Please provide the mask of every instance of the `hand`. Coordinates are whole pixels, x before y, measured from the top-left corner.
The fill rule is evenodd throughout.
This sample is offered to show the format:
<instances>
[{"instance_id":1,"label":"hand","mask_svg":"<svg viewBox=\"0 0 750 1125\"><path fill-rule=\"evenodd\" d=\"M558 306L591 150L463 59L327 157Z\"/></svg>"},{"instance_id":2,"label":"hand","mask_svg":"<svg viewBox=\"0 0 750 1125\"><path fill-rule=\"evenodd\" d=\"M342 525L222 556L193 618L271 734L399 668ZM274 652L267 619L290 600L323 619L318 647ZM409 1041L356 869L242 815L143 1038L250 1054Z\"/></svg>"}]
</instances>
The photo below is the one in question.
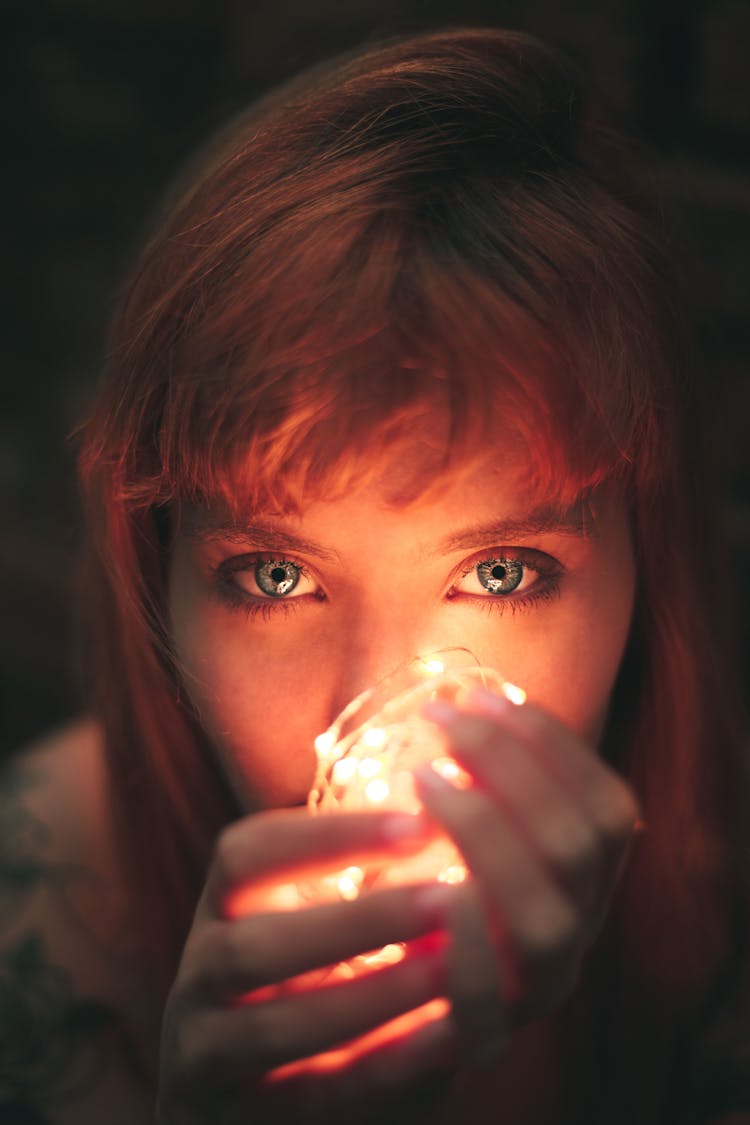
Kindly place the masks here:
<instances>
[{"instance_id":1,"label":"hand","mask_svg":"<svg viewBox=\"0 0 750 1125\"><path fill-rule=\"evenodd\" d=\"M458 889L437 884L392 888L348 902L327 903L293 911L263 909L263 897L272 886L423 848L431 835L428 818L381 812L311 817L302 809L254 814L223 830L164 1013L157 1120L164 1125L223 1125L243 1121L365 1120L364 1110L406 1091L449 1059L453 1040L452 1025L446 1016L380 1043L366 1036L373 1028L445 994L444 952L438 940L423 937L437 930ZM324 983L314 971L397 941L408 943L406 958L399 963L344 983ZM346 1043L336 1065L325 1071L316 1067L315 1056Z\"/></svg>"},{"instance_id":2,"label":"hand","mask_svg":"<svg viewBox=\"0 0 750 1125\"><path fill-rule=\"evenodd\" d=\"M426 810L459 847L471 874L451 912L450 994L453 1015L467 1059L488 1062L502 1054L512 1029L552 1011L573 991L584 954L602 928L640 811L633 789L576 736L549 715L528 704L519 707L499 696L477 691L462 710L444 705L426 705L423 713L442 727L452 754L473 779L473 786L457 790L428 766L416 771L419 793Z\"/></svg>"}]
</instances>

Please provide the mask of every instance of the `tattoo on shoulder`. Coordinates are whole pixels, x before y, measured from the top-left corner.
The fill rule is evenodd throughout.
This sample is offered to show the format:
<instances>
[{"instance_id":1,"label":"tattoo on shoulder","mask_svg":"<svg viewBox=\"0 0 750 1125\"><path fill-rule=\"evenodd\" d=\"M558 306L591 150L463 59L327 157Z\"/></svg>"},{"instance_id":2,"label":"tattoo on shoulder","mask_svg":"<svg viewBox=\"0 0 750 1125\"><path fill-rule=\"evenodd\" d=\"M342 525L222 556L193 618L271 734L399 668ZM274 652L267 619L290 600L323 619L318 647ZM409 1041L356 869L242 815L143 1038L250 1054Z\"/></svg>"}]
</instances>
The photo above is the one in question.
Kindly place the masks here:
<instances>
[{"instance_id":1,"label":"tattoo on shoulder","mask_svg":"<svg viewBox=\"0 0 750 1125\"><path fill-rule=\"evenodd\" d=\"M5 1125L48 1125L55 1110L82 1097L99 1082L115 1056L135 1081L148 1089L153 1084L120 1011L100 998L78 994L72 973L48 956L43 936L18 922L33 895L42 889L53 893L59 909L115 964L115 956L98 940L70 902L70 890L79 880L98 880L94 872L54 855L50 830L32 808L27 796L40 781L32 767L22 760L3 769L0 791L0 937L5 939L0 948L0 1121ZM117 971L128 968L117 960Z\"/></svg>"},{"instance_id":2,"label":"tattoo on shoulder","mask_svg":"<svg viewBox=\"0 0 750 1125\"><path fill-rule=\"evenodd\" d=\"M96 883L97 877L92 870L63 858L53 856L51 832L41 818L28 807L27 795L41 782L34 768L22 760L5 767L0 778L0 933L16 921L30 897L38 890L45 888L57 894L61 907L73 922L81 923L70 903L68 893L74 881Z\"/></svg>"},{"instance_id":3,"label":"tattoo on shoulder","mask_svg":"<svg viewBox=\"0 0 750 1125\"><path fill-rule=\"evenodd\" d=\"M0 789L0 923L10 923L17 915L27 897L51 876L50 862L44 858L45 847L49 842L49 831L42 821L31 813L24 802L25 796L38 783L33 770L21 764L12 763L3 773Z\"/></svg>"},{"instance_id":4,"label":"tattoo on shoulder","mask_svg":"<svg viewBox=\"0 0 750 1125\"><path fill-rule=\"evenodd\" d=\"M95 999L75 994L71 976L65 969L51 963L46 957L42 940L38 935L27 935L0 954L0 1120L8 1125L46 1125L49 1113L83 1097L99 1082L115 1053L124 1058L136 1078L143 1079L141 1065L115 1010Z\"/></svg>"}]
</instances>

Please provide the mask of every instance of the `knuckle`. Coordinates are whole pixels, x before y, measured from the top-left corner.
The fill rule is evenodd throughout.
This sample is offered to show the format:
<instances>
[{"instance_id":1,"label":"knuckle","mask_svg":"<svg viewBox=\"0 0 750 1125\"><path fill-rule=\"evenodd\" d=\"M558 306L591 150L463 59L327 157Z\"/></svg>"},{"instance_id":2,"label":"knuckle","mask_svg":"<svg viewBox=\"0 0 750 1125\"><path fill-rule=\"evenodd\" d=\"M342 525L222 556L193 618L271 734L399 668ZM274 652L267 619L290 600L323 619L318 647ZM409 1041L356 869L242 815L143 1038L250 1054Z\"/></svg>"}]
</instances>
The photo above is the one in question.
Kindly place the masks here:
<instances>
[{"instance_id":1,"label":"knuckle","mask_svg":"<svg viewBox=\"0 0 750 1125\"><path fill-rule=\"evenodd\" d=\"M251 820L245 819L226 826L220 831L214 843L211 867L211 879L214 890L214 905L221 905L226 895L242 883L246 883L253 874L253 869L259 855L265 854L259 838L260 826ZM268 835L273 829L267 824L263 829L266 853L269 845Z\"/></svg>"},{"instance_id":2,"label":"knuckle","mask_svg":"<svg viewBox=\"0 0 750 1125\"><path fill-rule=\"evenodd\" d=\"M221 982L221 991L235 993L251 990L258 983L259 967L263 965L264 943L255 925L243 923L241 926L236 923L225 923L223 931L217 941L214 957L214 979Z\"/></svg>"},{"instance_id":3,"label":"knuckle","mask_svg":"<svg viewBox=\"0 0 750 1125\"><path fill-rule=\"evenodd\" d=\"M181 995L189 999L199 998L213 992L216 984L217 968L222 963L220 933L221 922L217 922L204 926L199 932L192 935L190 943L190 955L184 962L181 974Z\"/></svg>"},{"instance_id":4,"label":"knuckle","mask_svg":"<svg viewBox=\"0 0 750 1125\"><path fill-rule=\"evenodd\" d=\"M287 1034L285 1035L283 1020L279 1018L273 1006L261 1005L253 1009L249 1019L249 1025L250 1033L248 1037L254 1055L260 1062L262 1067L266 1069L287 1058L288 1054Z\"/></svg>"},{"instance_id":5,"label":"knuckle","mask_svg":"<svg viewBox=\"0 0 750 1125\"><path fill-rule=\"evenodd\" d=\"M597 836L591 827L581 821L569 818L546 821L545 832L548 848L554 860L564 868L573 870L586 866L597 853Z\"/></svg>"},{"instance_id":6,"label":"knuckle","mask_svg":"<svg viewBox=\"0 0 750 1125\"><path fill-rule=\"evenodd\" d=\"M244 976L250 966L262 963L265 944L259 928L253 919L243 919L242 924L232 923L225 925L221 943L221 954L224 971L234 979Z\"/></svg>"},{"instance_id":7,"label":"knuckle","mask_svg":"<svg viewBox=\"0 0 750 1125\"><path fill-rule=\"evenodd\" d=\"M544 962L566 957L575 949L579 936L581 920L576 910L561 897L551 894L537 894L529 897L524 906L520 935L524 959L534 962Z\"/></svg>"},{"instance_id":8,"label":"knuckle","mask_svg":"<svg viewBox=\"0 0 750 1125\"><path fill-rule=\"evenodd\" d=\"M179 1059L181 1072L192 1081L199 1083L215 1074L222 1061L221 1042L215 1028L210 1026L205 1014L201 1014L183 1024L179 1037Z\"/></svg>"},{"instance_id":9,"label":"knuckle","mask_svg":"<svg viewBox=\"0 0 750 1125\"><path fill-rule=\"evenodd\" d=\"M257 926L251 921L236 922L216 920L203 928L193 941L190 960L183 973L182 992L188 999L222 1000L241 992L247 992L257 987L272 944L264 940Z\"/></svg>"},{"instance_id":10,"label":"knuckle","mask_svg":"<svg viewBox=\"0 0 750 1125\"><path fill-rule=\"evenodd\" d=\"M214 843L212 866L220 884L227 885L233 882L233 877L238 870L239 834L236 825L230 825L221 830Z\"/></svg>"},{"instance_id":11,"label":"knuckle","mask_svg":"<svg viewBox=\"0 0 750 1125\"><path fill-rule=\"evenodd\" d=\"M608 841L619 842L629 836L640 813L639 803L632 789L620 778L612 780L602 791L599 800L595 802L597 810L597 821L601 832Z\"/></svg>"},{"instance_id":12,"label":"knuckle","mask_svg":"<svg viewBox=\"0 0 750 1125\"><path fill-rule=\"evenodd\" d=\"M462 712L451 732L460 748L469 751L476 750L480 752L493 748L497 741L497 731L492 722L485 717L468 712Z\"/></svg>"}]
</instances>

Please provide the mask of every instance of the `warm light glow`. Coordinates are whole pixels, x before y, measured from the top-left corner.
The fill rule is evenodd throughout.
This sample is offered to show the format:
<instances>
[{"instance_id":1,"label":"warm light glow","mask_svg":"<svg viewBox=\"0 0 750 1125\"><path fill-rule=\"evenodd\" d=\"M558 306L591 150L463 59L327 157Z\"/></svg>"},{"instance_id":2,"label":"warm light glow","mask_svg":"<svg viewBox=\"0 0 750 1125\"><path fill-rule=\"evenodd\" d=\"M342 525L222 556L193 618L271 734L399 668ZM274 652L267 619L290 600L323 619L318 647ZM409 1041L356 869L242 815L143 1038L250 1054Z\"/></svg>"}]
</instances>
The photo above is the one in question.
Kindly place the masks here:
<instances>
[{"instance_id":1,"label":"warm light glow","mask_svg":"<svg viewBox=\"0 0 750 1125\"><path fill-rule=\"evenodd\" d=\"M361 760L358 769L359 776L366 779L372 778L378 775L381 771L383 763L375 758L369 757Z\"/></svg>"},{"instance_id":2,"label":"warm light glow","mask_svg":"<svg viewBox=\"0 0 750 1125\"><path fill-rule=\"evenodd\" d=\"M395 964L403 960L406 954L406 949L404 944L400 943L391 943L372 953L361 955L360 959L369 965L390 965Z\"/></svg>"},{"instance_id":3,"label":"warm light glow","mask_svg":"<svg viewBox=\"0 0 750 1125\"><path fill-rule=\"evenodd\" d=\"M440 997L395 1018L341 1047L306 1059L298 1060L275 1069L267 1075L265 1080L269 1085L305 1075L333 1073L348 1067L377 1048L402 1041L422 1027L446 1016L451 1008L447 998Z\"/></svg>"},{"instance_id":4,"label":"warm light glow","mask_svg":"<svg viewBox=\"0 0 750 1125\"><path fill-rule=\"evenodd\" d=\"M338 890L341 896L344 900L351 901L355 899L359 896L359 887L355 881L348 875L341 875L337 881Z\"/></svg>"},{"instance_id":5,"label":"warm light glow","mask_svg":"<svg viewBox=\"0 0 750 1125\"><path fill-rule=\"evenodd\" d=\"M343 758L336 762L333 767L332 776L333 781L337 784L344 784L350 780L357 772L358 764L356 760L352 758Z\"/></svg>"},{"instance_id":6,"label":"warm light glow","mask_svg":"<svg viewBox=\"0 0 750 1125\"><path fill-rule=\"evenodd\" d=\"M227 918L236 919L257 912L287 912L296 911L305 905L305 900L296 883L278 883L271 885L257 886L253 884L236 889L224 907Z\"/></svg>"},{"instance_id":7,"label":"warm light glow","mask_svg":"<svg viewBox=\"0 0 750 1125\"><path fill-rule=\"evenodd\" d=\"M314 746L317 754L324 757L328 755L330 751L336 743L336 735L334 730L328 730L318 735L314 741Z\"/></svg>"},{"instance_id":8,"label":"warm light glow","mask_svg":"<svg viewBox=\"0 0 750 1125\"><path fill-rule=\"evenodd\" d=\"M457 864L446 867L438 874L437 879L440 883L455 884L463 882L466 878L467 874L467 870L465 866L461 864Z\"/></svg>"},{"instance_id":9,"label":"warm light glow","mask_svg":"<svg viewBox=\"0 0 750 1125\"><path fill-rule=\"evenodd\" d=\"M387 782L381 779L376 778L368 783L365 789L365 796L367 800L373 803L380 803L386 800L390 794L391 790Z\"/></svg>"},{"instance_id":10,"label":"warm light glow","mask_svg":"<svg viewBox=\"0 0 750 1125\"><path fill-rule=\"evenodd\" d=\"M375 748L383 745L387 739L387 734L382 728L370 728L364 732L362 741L366 746Z\"/></svg>"},{"instance_id":11,"label":"warm light glow","mask_svg":"<svg viewBox=\"0 0 750 1125\"><path fill-rule=\"evenodd\" d=\"M326 731L315 740L317 772L308 797L308 808L313 815L384 807L416 815L423 809L414 784L414 769L427 763L459 790L470 787L473 779L449 753L445 734L421 712L426 702L439 698L462 706L470 692L479 688L499 694L510 691L516 703L525 697L521 690L506 682L494 669L483 667L466 648L454 648L417 657L350 701ZM352 867L318 876L298 885L300 906L333 899L354 900L365 890L426 882L459 883L467 877L467 868L455 843L446 834L429 840L420 851L374 862L366 868ZM328 968L328 981L345 980L396 962L404 956L404 945L391 945Z\"/></svg>"},{"instance_id":12,"label":"warm light glow","mask_svg":"<svg viewBox=\"0 0 750 1125\"><path fill-rule=\"evenodd\" d=\"M471 787L472 782L470 776L454 759L447 757L441 757L435 759L430 763L433 770L446 780L450 782L455 788L464 789Z\"/></svg>"},{"instance_id":13,"label":"warm light glow","mask_svg":"<svg viewBox=\"0 0 750 1125\"><path fill-rule=\"evenodd\" d=\"M512 703L519 706L524 704L527 699L526 692L521 688L507 681L502 684L501 689L506 698Z\"/></svg>"}]
</instances>

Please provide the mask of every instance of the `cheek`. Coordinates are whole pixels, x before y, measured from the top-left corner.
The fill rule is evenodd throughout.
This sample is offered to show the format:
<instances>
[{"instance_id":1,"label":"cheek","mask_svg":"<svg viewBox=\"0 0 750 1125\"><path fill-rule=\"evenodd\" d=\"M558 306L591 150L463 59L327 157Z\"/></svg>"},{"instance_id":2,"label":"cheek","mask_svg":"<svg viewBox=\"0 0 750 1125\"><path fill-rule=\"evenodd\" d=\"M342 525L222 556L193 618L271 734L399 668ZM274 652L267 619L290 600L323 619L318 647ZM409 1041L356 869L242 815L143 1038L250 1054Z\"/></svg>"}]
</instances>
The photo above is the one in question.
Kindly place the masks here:
<instances>
[{"instance_id":1,"label":"cheek","mask_svg":"<svg viewBox=\"0 0 750 1125\"><path fill-rule=\"evenodd\" d=\"M327 726L320 704L315 705L315 660L302 651L291 666L288 651L282 654L274 644L259 645L257 633L252 637L243 614L229 612L207 599L191 576L175 568L170 585L170 605L173 634L184 688L213 747L226 777L241 806L249 811L303 802L314 778L315 757L312 740Z\"/></svg>"},{"instance_id":2,"label":"cheek","mask_svg":"<svg viewBox=\"0 0 750 1125\"><path fill-rule=\"evenodd\" d=\"M616 576L608 566L560 602L546 629L540 630L536 644L531 644L526 652L520 652L517 664L519 682L534 703L546 709L592 746L598 746L605 723L611 697L628 640L635 596L635 570L628 559L618 560ZM512 680L512 673L501 665L501 670Z\"/></svg>"}]
</instances>

